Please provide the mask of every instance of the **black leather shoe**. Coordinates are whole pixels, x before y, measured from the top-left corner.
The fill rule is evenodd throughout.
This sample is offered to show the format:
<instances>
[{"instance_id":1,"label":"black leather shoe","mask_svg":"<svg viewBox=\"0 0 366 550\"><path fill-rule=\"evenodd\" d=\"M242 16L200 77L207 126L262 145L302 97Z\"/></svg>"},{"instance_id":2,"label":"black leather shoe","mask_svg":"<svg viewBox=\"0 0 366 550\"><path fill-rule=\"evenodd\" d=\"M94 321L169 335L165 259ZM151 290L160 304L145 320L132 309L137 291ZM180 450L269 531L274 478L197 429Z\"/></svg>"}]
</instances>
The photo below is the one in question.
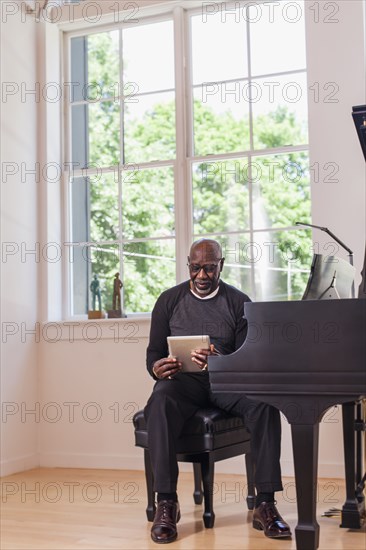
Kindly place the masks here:
<instances>
[{"instance_id":1,"label":"black leather shoe","mask_svg":"<svg viewBox=\"0 0 366 550\"><path fill-rule=\"evenodd\" d=\"M177 531L176 524L180 518L180 512L179 503L172 500L162 500L158 502L153 524L151 531L151 537L154 542L159 543L169 543L175 541L177 537Z\"/></svg>"},{"instance_id":2,"label":"black leather shoe","mask_svg":"<svg viewBox=\"0 0 366 550\"><path fill-rule=\"evenodd\" d=\"M289 526L283 519L279 513L275 505L275 502L262 502L259 506L254 509L253 518L253 527L259 530L263 530L265 535L270 538L291 538L291 531Z\"/></svg>"}]
</instances>

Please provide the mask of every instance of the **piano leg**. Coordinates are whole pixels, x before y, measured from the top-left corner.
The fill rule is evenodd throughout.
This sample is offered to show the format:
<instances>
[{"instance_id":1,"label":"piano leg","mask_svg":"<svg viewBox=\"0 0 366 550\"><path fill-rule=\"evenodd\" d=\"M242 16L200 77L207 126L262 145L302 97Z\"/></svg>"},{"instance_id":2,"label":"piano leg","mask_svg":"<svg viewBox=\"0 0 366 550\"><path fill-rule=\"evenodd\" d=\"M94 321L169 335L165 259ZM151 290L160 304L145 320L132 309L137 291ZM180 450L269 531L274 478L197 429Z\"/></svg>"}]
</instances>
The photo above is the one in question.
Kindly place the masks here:
<instances>
[{"instance_id":1,"label":"piano leg","mask_svg":"<svg viewBox=\"0 0 366 550\"><path fill-rule=\"evenodd\" d=\"M319 525L316 520L316 494L319 432L319 423L305 425L291 424L296 486L298 517L298 523L295 529L296 541L297 550L316 550L319 545Z\"/></svg>"},{"instance_id":2,"label":"piano leg","mask_svg":"<svg viewBox=\"0 0 366 550\"><path fill-rule=\"evenodd\" d=\"M346 500L342 508L341 527L346 528L357 529L361 528L363 522L362 517L364 506L364 500L358 501L356 497L356 444L355 421L355 411L356 405L353 403L346 403L342 405L343 435L344 446L345 468L346 494Z\"/></svg>"}]
</instances>

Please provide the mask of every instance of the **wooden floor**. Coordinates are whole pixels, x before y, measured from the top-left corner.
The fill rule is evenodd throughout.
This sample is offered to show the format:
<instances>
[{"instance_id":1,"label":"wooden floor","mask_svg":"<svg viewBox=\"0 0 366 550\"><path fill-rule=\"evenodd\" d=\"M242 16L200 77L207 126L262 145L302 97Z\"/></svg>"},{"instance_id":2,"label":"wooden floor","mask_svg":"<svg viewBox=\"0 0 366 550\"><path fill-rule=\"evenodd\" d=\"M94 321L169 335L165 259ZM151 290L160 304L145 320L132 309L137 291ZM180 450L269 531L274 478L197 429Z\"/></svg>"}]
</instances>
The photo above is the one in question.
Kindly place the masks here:
<instances>
[{"instance_id":1,"label":"wooden floor","mask_svg":"<svg viewBox=\"0 0 366 550\"><path fill-rule=\"evenodd\" d=\"M146 499L143 473L138 471L62 469L46 469L42 468L1 478L1 550L19 549L52 550L84 549L88 550L127 549L156 549L160 547L150 540L151 523L147 522L145 514ZM216 521L214 529L205 529L202 520L202 507L194 505L192 496L193 486L193 476L188 473L181 473L179 485L179 496L182 513L177 541L169 545L169 549L215 549L288 550L296 548L295 541L269 540L251 526L251 512L247 511L243 496L246 492L245 477L236 475L215 475L215 505ZM354 550L366 548L366 530L352 531L339 528L339 517L321 517L322 513L333 507L340 508L344 499L344 485L342 480L319 480L318 519L320 526L320 549L328 550L345 549ZM285 491L277 503L280 511L293 530L296 524L296 510L294 479L284 478Z\"/></svg>"}]
</instances>

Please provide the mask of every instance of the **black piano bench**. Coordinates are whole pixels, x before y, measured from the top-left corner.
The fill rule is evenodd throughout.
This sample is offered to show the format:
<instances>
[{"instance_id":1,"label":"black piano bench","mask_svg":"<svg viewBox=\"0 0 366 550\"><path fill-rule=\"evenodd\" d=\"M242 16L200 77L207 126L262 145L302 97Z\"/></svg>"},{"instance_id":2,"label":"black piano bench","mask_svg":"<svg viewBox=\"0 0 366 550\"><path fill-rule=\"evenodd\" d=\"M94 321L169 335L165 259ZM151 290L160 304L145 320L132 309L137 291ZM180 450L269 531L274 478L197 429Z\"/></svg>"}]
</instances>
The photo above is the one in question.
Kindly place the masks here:
<instances>
[{"instance_id":1,"label":"black piano bench","mask_svg":"<svg viewBox=\"0 0 366 550\"><path fill-rule=\"evenodd\" d=\"M215 517L213 506L214 462L245 454L245 459L247 478L247 505L249 510L253 510L255 502L254 471L250 451L250 435L240 417L232 416L220 409L214 408L201 409L185 423L183 432L178 441L178 447L177 460L183 462L192 462L194 471L194 491L193 496L195 504L201 504L204 496L204 510L203 519L206 529L214 526ZM148 446L147 429L142 409L134 415L133 420L135 431L135 445L144 448L144 458L148 505L146 511L148 521L153 521L156 509L155 496L153 489L153 477Z\"/></svg>"}]
</instances>

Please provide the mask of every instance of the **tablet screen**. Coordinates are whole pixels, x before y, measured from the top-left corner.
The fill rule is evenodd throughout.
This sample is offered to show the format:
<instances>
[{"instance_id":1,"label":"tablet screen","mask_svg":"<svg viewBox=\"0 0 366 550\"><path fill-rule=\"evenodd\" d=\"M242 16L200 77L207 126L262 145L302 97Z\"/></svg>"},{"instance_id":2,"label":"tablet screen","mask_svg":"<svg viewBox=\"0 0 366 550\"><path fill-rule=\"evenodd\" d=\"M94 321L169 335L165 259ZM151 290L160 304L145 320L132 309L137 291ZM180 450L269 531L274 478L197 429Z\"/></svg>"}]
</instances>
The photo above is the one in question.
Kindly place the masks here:
<instances>
[{"instance_id":1,"label":"tablet screen","mask_svg":"<svg viewBox=\"0 0 366 550\"><path fill-rule=\"evenodd\" d=\"M196 336L171 336L167 338L169 353L169 355L177 358L182 364L182 372L203 372L196 363L192 362L191 355L191 351L199 349L210 349L210 337L207 335L198 335Z\"/></svg>"}]
</instances>

